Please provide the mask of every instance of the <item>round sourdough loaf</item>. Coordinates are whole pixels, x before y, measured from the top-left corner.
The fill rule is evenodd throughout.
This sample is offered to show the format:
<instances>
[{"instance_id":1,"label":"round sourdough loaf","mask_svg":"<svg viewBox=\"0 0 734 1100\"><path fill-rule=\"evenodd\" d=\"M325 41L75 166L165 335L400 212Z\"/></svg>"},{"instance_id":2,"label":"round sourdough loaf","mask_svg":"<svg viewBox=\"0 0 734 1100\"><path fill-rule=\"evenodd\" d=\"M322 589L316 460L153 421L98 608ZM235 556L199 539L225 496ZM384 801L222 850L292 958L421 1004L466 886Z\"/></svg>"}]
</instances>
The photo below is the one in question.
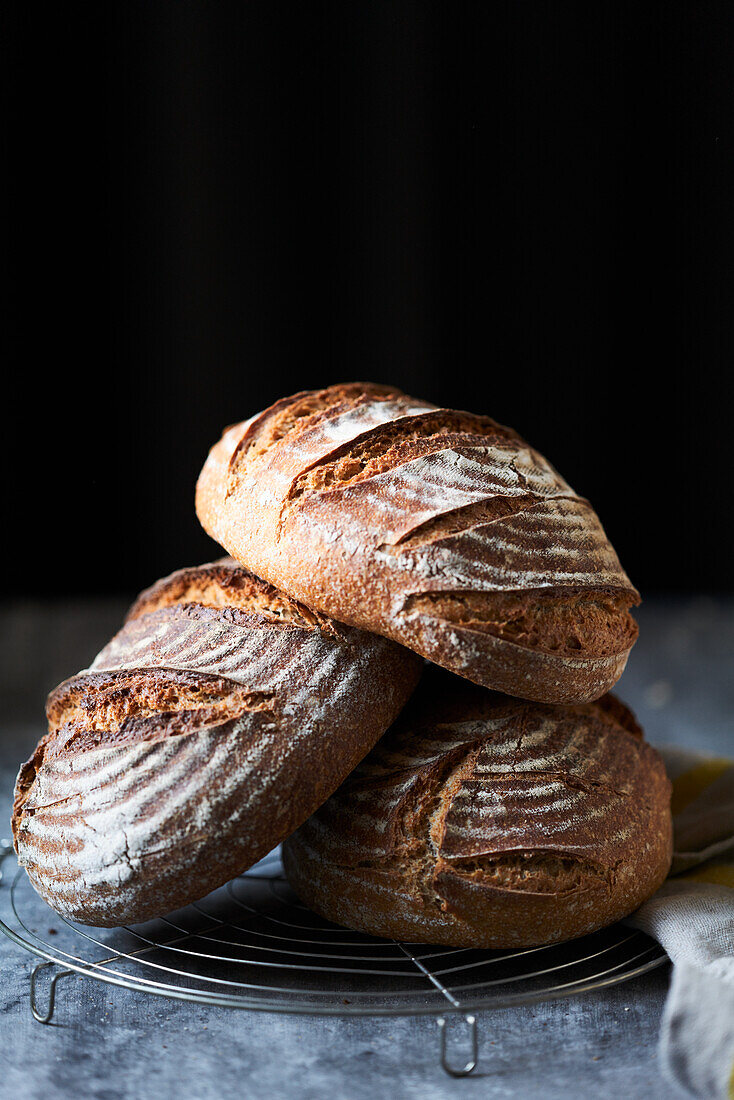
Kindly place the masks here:
<instances>
[{"instance_id":1,"label":"round sourdough loaf","mask_svg":"<svg viewBox=\"0 0 734 1100\"><path fill-rule=\"evenodd\" d=\"M228 560L175 573L138 597L124 626L87 669L58 687L48 699L49 731L18 775L13 817L15 848L36 890L57 912L85 923L108 926L159 916L202 896L253 864L301 823L333 792L397 715L420 677L420 659L393 643L317 616Z\"/></svg>"},{"instance_id":2,"label":"round sourdough loaf","mask_svg":"<svg viewBox=\"0 0 734 1100\"><path fill-rule=\"evenodd\" d=\"M482 948L524 947L558 942L589 933L630 913L661 885L670 867L672 838L670 787L661 758L648 744L629 710L610 694L595 703L566 707L525 703L479 689L440 673L426 678L399 721L340 788L283 846L288 880L306 904L331 921L371 934L408 941Z\"/></svg>"},{"instance_id":3,"label":"round sourdough loaf","mask_svg":"<svg viewBox=\"0 0 734 1100\"><path fill-rule=\"evenodd\" d=\"M297 394L227 430L206 461L197 486L197 511L204 528L244 565L310 607L358 627L388 636L470 680L516 696L551 702L582 702L602 696L620 677L638 630L629 610L639 600L593 510L543 458L512 431L485 417L438 408L387 387L357 383Z\"/></svg>"}]
</instances>

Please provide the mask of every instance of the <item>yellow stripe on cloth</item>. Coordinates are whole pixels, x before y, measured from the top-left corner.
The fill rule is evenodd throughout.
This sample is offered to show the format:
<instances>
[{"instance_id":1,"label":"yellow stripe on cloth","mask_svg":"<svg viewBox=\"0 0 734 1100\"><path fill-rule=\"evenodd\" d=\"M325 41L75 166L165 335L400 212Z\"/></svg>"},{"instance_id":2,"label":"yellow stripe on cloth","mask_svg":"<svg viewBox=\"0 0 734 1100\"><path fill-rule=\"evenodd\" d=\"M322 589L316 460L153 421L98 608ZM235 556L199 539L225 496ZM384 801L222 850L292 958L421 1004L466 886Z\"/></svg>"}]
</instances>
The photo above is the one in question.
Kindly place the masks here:
<instances>
[{"instance_id":1,"label":"yellow stripe on cloth","mask_svg":"<svg viewBox=\"0 0 734 1100\"><path fill-rule=\"evenodd\" d=\"M733 1062L731 1074L729 1080L728 1092L729 1100L734 1100L734 1064Z\"/></svg>"},{"instance_id":2,"label":"yellow stripe on cloth","mask_svg":"<svg viewBox=\"0 0 734 1100\"><path fill-rule=\"evenodd\" d=\"M695 800L710 785L732 766L732 760L720 758L711 758L679 776L673 780L673 790L671 804L671 809L673 816L679 813Z\"/></svg>"},{"instance_id":3,"label":"yellow stripe on cloth","mask_svg":"<svg viewBox=\"0 0 734 1100\"><path fill-rule=\"evenodd\" d=\"M726 886L734 889L734 864L717 862L711 862L677 876L676 881L682 880L696 882L702 882Z\"/></svg>"}]
</instances>

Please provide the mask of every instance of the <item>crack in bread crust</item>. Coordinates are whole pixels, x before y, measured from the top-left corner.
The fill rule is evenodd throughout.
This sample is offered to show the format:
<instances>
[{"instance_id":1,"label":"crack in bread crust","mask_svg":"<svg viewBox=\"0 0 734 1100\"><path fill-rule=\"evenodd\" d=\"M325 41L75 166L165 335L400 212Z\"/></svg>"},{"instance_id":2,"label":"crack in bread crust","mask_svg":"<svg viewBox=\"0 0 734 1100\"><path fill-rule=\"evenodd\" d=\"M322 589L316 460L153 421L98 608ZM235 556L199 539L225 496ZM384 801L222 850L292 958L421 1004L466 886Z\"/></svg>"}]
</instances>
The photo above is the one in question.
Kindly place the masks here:
<instances>
[{"instance_id":1,"label":"crack in bread crust","mask_svg":"<svg viewBox=\"0 0 734 1100\"><path fill-rule=\"evenodd\" d=\"M581 591L566 593L552 591L531 593L507 593L441 592L407 597L403 613L434 615L446 623L459 624L471 630L487 633L520 646L540 652L565 656L603 657L626 652L638 637L638 627L629 610L638 601L626 591Z\"/></svg>"},{"instance_id":2,"label":"crack in bread crust","mask_svg":"<svg viewBox=\"0 0 734 1100\"><path fill-rule=\"evenodd\" d=\"M237 682L206 674L153 668L142 671L128 670L82 675L65 682L51 693L47 705L49 732L41 741L30 760L21 767L13 808L13 826L14 834L38 773L46 761L67 759L103 747L117 747L190 734L207 727L218 726L224 730L246 713L274 709L276 693L247 691Z\"/></svg>"},{"instance_id":3,"label":"crack in bread crust","mask_svg":"<svg viewBox=\"0 0 734 1100\"><path fill-rule=\"evenodd\" d=\"M613 868L602 867L599 863L579 856L565 856L552 852L542 852L536 849L531 851L519 851L498 856L494 855L453 860L442 865L441 871L449 870L453 874L467 879L478 885L491 885L500 890L560 897L600 887L607 893L613 884L615 872Z\"/></svg>"},{"instance_id":4,"label":"crack in bread crust","mask_svg":"<svg viewBox=\"0 0 734 1100\"><path fill-rule=\"evenodd\" d=\"M332 452L326 460L312 464L292 485L285 502L290 507L304 494L335 488L343 488L386 472L417 458L457 446L461 447L486 446L493 443L502 445L519 438L489 418L445 410L435 410L381 424Z\"/></svg>"},{"instance_id":5,"label":"crack in bread crust","mask_svg":"<svg viewBox=\"0 0 734 1100\"><path fill-rule=\"evenodd\" d=\"M235 681L205 673L162 668L147 668L143 670L122 670L81 675L63 683L51 693L46 707L51 733L66 725L75 724L86 730L116 730L129 719L164 712L192 711L202 708L209 710L220 708L222 714L247 709L247 699L252 698L254 706L260 696L271 698L273 693L250 693Z\"/></svg>"},{"instance_id":6,"label":"crack in bread crust","mask_svg":"<svg viewBox=\"0 0 734 1100\"><path fill-rule=\"evenodd\" d=\"M235 475L262 457L284 438L292 439L315 425L358 407L370 401L388 401L402 396L400 392L390 387L371 384L352 383L332 386L320 391L305 391L278 402L254 421L244 435L231 457L229 464L230 474Z\"/></svg>"},{"instance_id":7,"label":"crack in bread crust","mask_svg":"<svg viewBox=\"0 0 734 1100\"><path fill-rule=\"evenodd\" d=\"M229 557L205 566L179 570L141 593L128 612L126 621L179 604L191 604L208 608L230 608L261 616L273 622L287 621L307 629L317 627L333 631L333 625L326 616L318 615L238 565Z\"/></svg>"},{"instance_id":8,"label":"crack in bread crust","mask_svg":"<svg viewBox=\"0 0 734 1100\"><path fill-rule=\"evenodd\" d=\"M398 538L395 542L381 544L377 551L399 553L436 543L444 538L462 533L476 526L486 526L494 522L530 509L542 499L536 495L528 493L520 496L508 497L498 495L451 510L424 522Z\"/></svg>"}]
</instances>

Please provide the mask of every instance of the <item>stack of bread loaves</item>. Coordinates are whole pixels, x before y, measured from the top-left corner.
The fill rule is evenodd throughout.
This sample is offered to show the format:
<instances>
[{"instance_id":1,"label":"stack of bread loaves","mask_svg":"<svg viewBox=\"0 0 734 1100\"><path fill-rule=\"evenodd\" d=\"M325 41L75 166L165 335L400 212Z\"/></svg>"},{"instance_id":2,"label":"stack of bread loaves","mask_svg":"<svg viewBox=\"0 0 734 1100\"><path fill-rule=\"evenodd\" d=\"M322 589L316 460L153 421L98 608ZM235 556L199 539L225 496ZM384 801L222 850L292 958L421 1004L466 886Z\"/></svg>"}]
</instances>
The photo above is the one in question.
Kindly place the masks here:
<instances>
[{"instance_id":1,"label":"stack of bread loaves","mask_svg":"<svg viewBox=\"0 0 734 1100\"><path fill-rule=\"evenodd\" d=\"M607 693L621 675L638 630L629 611L639 600L589 503L516 433L482 416L436 408L388 387L356 383L296 394L226 431L207 459L197 487L197 512L204 527L233 557L173 574L138 597L121 629L90 667L52 691L48 704L49 731L18 776L13 821L16 849L36 889L59 913L99 926L141 921L193 901L248 867L283 840L288 879L305 902L327 918L376 935L459 946L500 947L544 944L581 935L628 914L657 889L667 874L671 853L670 787L661 761L624 705Z\"/></svg>"}]
</instances>

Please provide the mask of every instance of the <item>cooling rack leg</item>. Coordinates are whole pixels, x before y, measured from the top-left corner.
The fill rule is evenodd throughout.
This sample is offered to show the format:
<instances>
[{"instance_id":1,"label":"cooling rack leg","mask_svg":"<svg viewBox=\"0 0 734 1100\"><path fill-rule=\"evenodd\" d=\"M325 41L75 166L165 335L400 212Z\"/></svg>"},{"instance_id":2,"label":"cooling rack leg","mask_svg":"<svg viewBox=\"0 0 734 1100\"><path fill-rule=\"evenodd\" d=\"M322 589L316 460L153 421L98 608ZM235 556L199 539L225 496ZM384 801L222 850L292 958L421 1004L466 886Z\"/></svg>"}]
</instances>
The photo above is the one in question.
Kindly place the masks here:
<instances>
[{"instance_id":1,"label":"cooling rack leg","mask_svg":"<svg viewBox=\"0 0 734 1100\"><path fill-rule=\"evenodd\" d=\"M465 1020L470 1030L471 1048L471 1059L466 1062L463 1068L455 1068L448 1063L447 1056L447 1042L446 1019L442 1017L438 1017L438 1023L440 1038L440 1057L441 1065L445 1072L453 1077L464 1077L470 1075L476 1068L478 1061L478 1038L476 1017L472 1015L466 1015Z\"/></svg>"},{"instance_id":2,"label":"cooling rack leg","mask_svg":"<svg viewBox=\"0 0 734 1100\"><path fill-rule=\"evenodd\" d=\"M39 1011L36 993L38 975L43 970L57 965L51 962L37 964L31 973L30 990L30 1005L33 1016L39 1023L48 1024L51 1020L54 1013L57 983L59 979L71 974L72 970L62 970L57 972L51 980L48 993L48 1003L46 1013Z\"/></svg>"}]
</instances>

